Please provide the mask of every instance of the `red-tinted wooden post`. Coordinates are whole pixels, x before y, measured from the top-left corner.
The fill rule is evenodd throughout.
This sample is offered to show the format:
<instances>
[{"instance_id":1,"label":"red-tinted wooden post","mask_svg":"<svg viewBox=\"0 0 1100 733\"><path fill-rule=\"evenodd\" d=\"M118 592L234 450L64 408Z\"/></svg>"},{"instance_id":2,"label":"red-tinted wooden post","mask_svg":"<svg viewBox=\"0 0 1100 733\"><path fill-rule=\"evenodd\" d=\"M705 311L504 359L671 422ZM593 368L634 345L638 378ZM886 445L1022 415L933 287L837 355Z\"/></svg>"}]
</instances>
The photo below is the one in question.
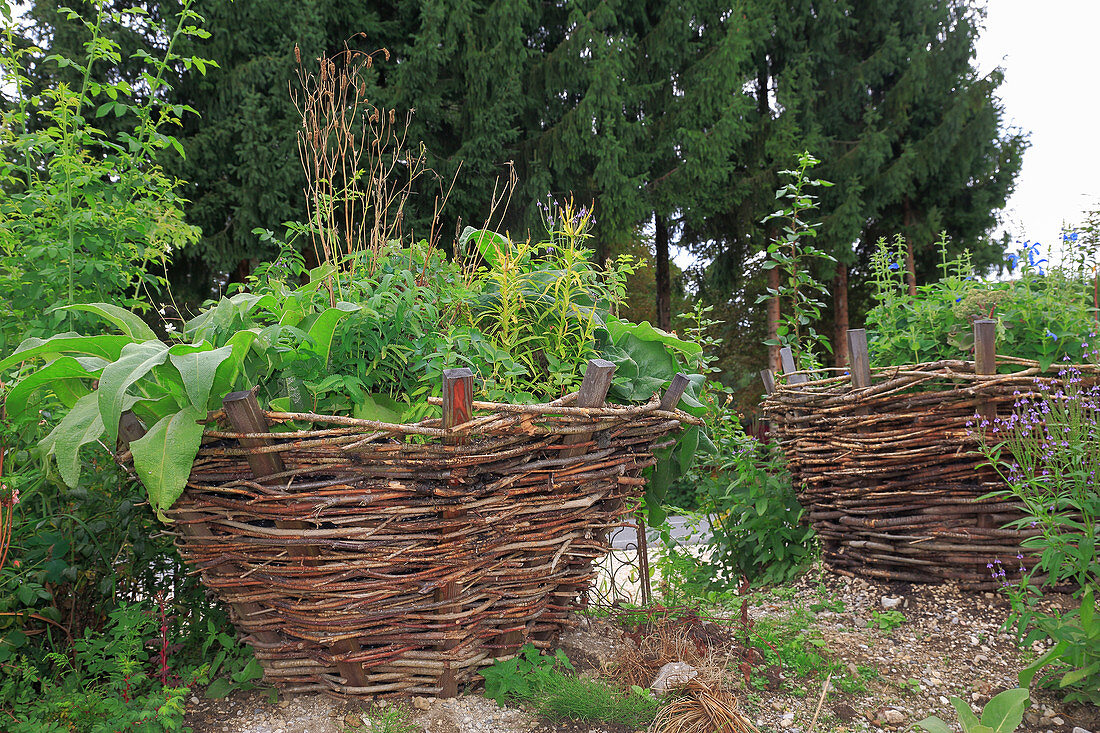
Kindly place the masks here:
<instances>
[{"instance_id":1,"label":"red-tinted wooden post","mask_svg":"<svg viewBox=\"0 0 1100 733\"><path fill-rule=\"evenodd\" d=\"M467 368L452 368L443 371L442 421L444 430L450 430L472 419L473 385L473 372ZM441 604L440 613L445 616L462 612L462 604L446 604L461 597L462 590L453 579L437 588L434 595L436 602ZM453 660L443 658L444 670L440 677L440 696L446 698L456 697L458 693L456 674L451 665ZM454 504L448 504L441 509L441 517L444 521L443 535L448 535L451 521L464 516L466 510ZM466 442L466 436L452 434L444 436L443 443L449 445L460 445ZM459 630L459 621L442 621L441 625L446 635ZM437 648L445 652L455 648L460 643L458 639L448 638ZM449 486L461 486L461 477L456 474L459 469L452 469L452 477L448 481ZM453 497L447 497L448 502L458 501Z\"/></svg>"}]
</instances>

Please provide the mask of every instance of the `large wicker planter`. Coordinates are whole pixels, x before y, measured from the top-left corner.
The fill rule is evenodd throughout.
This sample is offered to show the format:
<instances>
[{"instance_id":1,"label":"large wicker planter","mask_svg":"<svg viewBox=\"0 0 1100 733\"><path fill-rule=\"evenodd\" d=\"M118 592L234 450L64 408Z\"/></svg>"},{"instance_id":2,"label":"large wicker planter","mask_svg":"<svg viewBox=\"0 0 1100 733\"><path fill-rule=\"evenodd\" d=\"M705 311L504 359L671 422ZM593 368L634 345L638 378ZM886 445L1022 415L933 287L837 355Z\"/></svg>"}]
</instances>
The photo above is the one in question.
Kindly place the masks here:
<instances>
[{"instance_id":1,"label":"large wicker planter","mask_svg":"<svg viewBox=\"0 0 1100 733\"><path fill-rule=\"evenodd\" d=\"M683 422L697 422L681 411L662 409L659 398L638 406L578 407L573 395L553 403L523 406L474 402L467 422L445 429L440 418L411 425L392 425L341 417L260 412L251 400L260 431L240 431L241 410L217 413L207 431L184 494L170 511L183 558L201 574L202 582L230 607L237 628L256 651L267 680L291 691L313 690L347 694L453 694L481 668L530 640L545 647L570 621L570 612L582 603L594 574L592 563L608 553L608 530L621 525L644 491L643 469L653 464L653 454ZM290 422L307 428L268 434L261 428Z\"/></svg>"},{"instance_id":2,"label":"large wicker planter","mask_svg":"<svg viewBox=\"0 0 1100 733\"><path fill-rule=\"evenodd\" d=\"M999 586L986 565L998 559L1011 574L1022 540L1039 530L1003 528L1006 523L1023 516L1017 502L980 498L1005 486L977 449L981 419L1010 414L1019 396L1046 391L1056 380L1055 372L1042 372L1036 362L997 356L1000 365L1011 364L1018 370L1010 374L978 374L973 361L946 361L873 370L865 387L855 388L849 375L778 385L762 406L800 488L800 499L822 543L825 563L838 573L909 582L942 582L951 580L976 590Z\"/></svg>"}]
</instances>

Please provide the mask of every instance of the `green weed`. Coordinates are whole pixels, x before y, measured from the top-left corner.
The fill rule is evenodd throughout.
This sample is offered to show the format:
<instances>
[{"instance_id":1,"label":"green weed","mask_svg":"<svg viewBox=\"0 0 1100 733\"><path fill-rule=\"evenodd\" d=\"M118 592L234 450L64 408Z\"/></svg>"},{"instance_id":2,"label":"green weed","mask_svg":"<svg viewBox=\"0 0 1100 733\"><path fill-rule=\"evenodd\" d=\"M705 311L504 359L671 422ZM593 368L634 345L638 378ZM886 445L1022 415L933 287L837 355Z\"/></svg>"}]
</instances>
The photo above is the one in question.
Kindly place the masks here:
<instances>
[{"instance_id":1,"label":"green weed","mask_svg":"<svg viewBox=\"0 0 1100 733\"><path fill-rule=\"evenodd\" d=\"M900 612L896 610L882 611L884 612L873 611L870 619L867 624L867 628L875 628L887 635L889 635L897 628L906 622L906 617Z\"/></svg>"}]
</instances>

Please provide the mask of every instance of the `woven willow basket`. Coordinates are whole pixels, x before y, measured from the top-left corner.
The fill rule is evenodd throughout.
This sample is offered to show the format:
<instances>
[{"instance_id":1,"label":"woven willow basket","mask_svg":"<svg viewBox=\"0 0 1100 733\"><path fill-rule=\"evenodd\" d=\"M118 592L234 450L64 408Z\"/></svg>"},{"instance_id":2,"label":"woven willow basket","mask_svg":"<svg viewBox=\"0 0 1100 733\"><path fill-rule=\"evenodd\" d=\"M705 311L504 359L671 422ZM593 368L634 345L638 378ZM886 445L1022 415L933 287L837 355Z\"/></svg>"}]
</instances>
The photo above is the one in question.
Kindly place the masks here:
<instances>
[{"instance_id":1,"label":"woven willow basket","mask_svg":"<svg viewBox=\"0 0 1100 733\"><path fill-rule=\"evenodd\" d=\"M980 498L1006 487L979 451L975 414L1008 416L1019 396L1038 395L1059 381L1053 372L1042 372L1037 362L998 356L995 361L1017 370L1010 374L976 374L974 361L945 361L873 370L867 388L852 388L849 375L778 385L762 404L800 490L799 498L823 544L824 560L837 573L908 582L942 582L951 580L976 591L1000 586L986 565L999 558L1011 574L1022 541L1040 530L1005 529L1004 525L1023 516L1016 501ZM1096 376L1095 365L1076 366L1081 372Z\"/></svg>"},{"instance_id":2,"label":"woven willow basket","mask_svg":"<svg viewBox=\"0 0 1100 733\"><path fill-rule=\"evenodd\" d=\"M167 514L174 522L179 550L207 587L229 606L234 622L264 667L265 679L289 691L322 691L352 695L399 694L452 695L496 658L509 656L527 640L544 647L571 622L570 613L582 604L594 575L593 563L609 552L608 531L622 525L644 491L643 470L654 463L654 450L673 442L669 435L694 418L680 411L662 409L658 398L637 406L579 407L572 395L550 404L518 405L473 402L467 422L445 429L440 418L401 426L334 416L260 412L254 398L212 416L184 494ZM264 429L291 423L308 428L270 434ZM259 429L241 432L241 410Z\"/></svg>"}]
</instances>

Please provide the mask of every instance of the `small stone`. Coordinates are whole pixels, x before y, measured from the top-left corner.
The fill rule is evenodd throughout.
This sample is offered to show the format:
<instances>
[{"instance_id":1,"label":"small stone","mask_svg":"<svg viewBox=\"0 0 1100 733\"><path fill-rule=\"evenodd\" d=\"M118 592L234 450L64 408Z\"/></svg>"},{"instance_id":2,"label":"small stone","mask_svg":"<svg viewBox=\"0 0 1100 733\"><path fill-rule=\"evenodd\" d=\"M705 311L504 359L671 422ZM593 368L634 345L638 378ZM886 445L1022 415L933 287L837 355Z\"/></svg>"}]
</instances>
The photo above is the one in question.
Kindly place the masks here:
<instances>
[{"instance_id":1,"label":"small stone","mask_svg":"<svg viewBox=\"0 0 1100 733\"><path fill-rule=\"evenodd\" d=\"M348 726L354 728L358 728L363 725L363 721L361 717L353 713L347 714L344 719L344 723Z\"/></svg>"},{"instance_id":2,"label":"small stone","mask_svg":"<svg viewBox=\"0 0 1100 733\"><path fill-rule=\"evenodd\" d=\"M1029 710L1024 713L1024 718L1026 722L1030 725L1035 726L1039 725L1041 718L1039 714L1031 710Z\"/></svg>"},{"instance_id":3,"label":"small stone","mask_svg":"<svg viewBox=\"0 0 1100 733\"><path fill-rule=\"evenodd\" d=\"M779 711L784 708L784 704L781 701L777 700L772 702L772 706L773 710Z\"/></svg>"},{"instance_id":4,"label":"small stone","mask_svg":"<svg viewBox=\"0 0 1100 733\"><path fill-rule=\"evenodd\" d=\"M412 697L412 704L415 709L424 711L429 710L431 706L431 702L428 698L419 696Z\"/></svg>"},{"instance_id":5,"label":"small stone","mask_svg":"<svg viewBox=\"0 0 1100 733\"><path fill-rule=\"evenodd\" d=\"M906 716L900 711L893 709L887 709L884 713L884 718L886 722L892 725L898 725L905 722Z\"/></svg>"},{"instance_id":6,"label":"small stone","mask_svg":"<svg viewBox=\"0 0 1100 733\"><path fill-rule=\"evenodd\" d=\"M903 599L901 597L881 596L880 603L884 609L893 609L899 607L901 604Z\"/></svg>"},{"instance_id":7,"label":"small stone","mask_svg":"<svg viewBox=\"0 0 1100 733\"><path fill-rule=\"evenodd\" d=\"M1074 727L1072 731L1072 733L1091 733L1091 732L1083 728L1079 727Z\"/></svg>"},{"instance_id":8,"label":"small stone","mask_svg":"<svg viewBox=\"0 0 1100 733\"><path fill-rule=\"evenodd\" d=\"M1063 726L1065 723L1064 719L1059 716L1051 717L1051 721L1058 726Z\"/></svg>"},{"instance_id":9,"label":"small stone","mask_svg":"<svg viewBox=\"0 0 1100 733\"><path fill-rule=\"evenodd\" d=\"M779 723L780 728L787 729L793 725L794 721L793 717L793 713L790 714L791 717L784 716Z\"/></svg>"}]
</instances>

